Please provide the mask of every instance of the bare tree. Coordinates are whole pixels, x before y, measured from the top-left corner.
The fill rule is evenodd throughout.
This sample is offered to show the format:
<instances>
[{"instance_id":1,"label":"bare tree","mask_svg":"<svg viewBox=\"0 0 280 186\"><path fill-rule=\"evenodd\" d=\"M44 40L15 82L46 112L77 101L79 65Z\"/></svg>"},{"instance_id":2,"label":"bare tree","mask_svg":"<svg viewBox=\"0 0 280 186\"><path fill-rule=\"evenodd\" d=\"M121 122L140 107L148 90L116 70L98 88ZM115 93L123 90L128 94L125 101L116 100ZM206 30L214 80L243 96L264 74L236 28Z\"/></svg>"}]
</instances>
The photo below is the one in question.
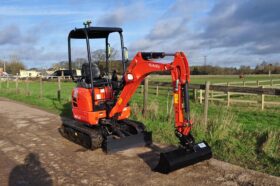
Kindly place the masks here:
<instances>
[{"instance_id":1,"label":"bare tree","mask_svg":"<svg viewBox=\"0 0 280 186\"><path fill-rule=\"evenodd\" d=\"M93 50L91 57L92 55L92 61L96 63L103 62L105 62L106 58L106 51L103 49L99 49L94 51ZM111 60L115 60L116 56L117 58L118 51L116 49L112 48L111 49L110 58Z\"/></svg>"},{"instance_id":2,"label":"bare tree","mask_svg":"<svg viewBox=\"0 0 280 186\"><path fill-rule=\"evenodd\" d=\"M83 64L86 63L87 63L87 59L83 58L78 58L73 62L72 67L72 68L79 69L81 69Z\"/></svg>"},{"instance_id":3,"label":"bare tree","mask_svg":"<svg viewBox=\"0 0 280 186\"><path fill-rule=\"evenodd\" d=\"M25 65L23 63L19 58L19 57L15 55L10 57L10 61L6 64L6 69L7 73L15 75L18 73L19 73L20 70L22 70L26 69Z\"/></svg>"},{"instance_id":4,"label":"bare tree","mask_svg":"<svg viewBox=\"0 0 280 186\"><path fill-rule=\"evenodd\" d=\"M68 67L68 61L61 61L57 63L54 63L52 66L52 67L54 70L67 69Z\"/></svg>"}]
</instances>

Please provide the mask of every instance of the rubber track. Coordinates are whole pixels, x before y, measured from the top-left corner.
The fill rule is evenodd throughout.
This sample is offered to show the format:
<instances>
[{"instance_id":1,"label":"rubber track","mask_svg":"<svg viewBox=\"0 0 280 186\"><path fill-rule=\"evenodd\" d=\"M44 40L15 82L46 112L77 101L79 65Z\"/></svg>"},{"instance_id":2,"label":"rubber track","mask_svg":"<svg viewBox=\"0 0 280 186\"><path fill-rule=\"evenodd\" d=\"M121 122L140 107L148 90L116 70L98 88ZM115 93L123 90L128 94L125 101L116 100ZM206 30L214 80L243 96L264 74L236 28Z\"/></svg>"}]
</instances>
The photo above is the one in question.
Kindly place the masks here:
<instances>
[{"instance_id":1,"label":"rubber track","mask_svg":"<svg viewBox=\"0 0 280 186\"><path fill-rule=\"evenodd\" d=\"M100 129L96 127L97 128L92 128L88 127L84 124L81 123L73 120L68 122L63 122L62 127L60 130L60 131L64 137L81 145L92 150L96 149L101 147L103 140L102 133ZM71 128L74 132L80 133L81 134L76 135L71 132ZM78 139L73 140L73 136L76 136L77 138ZM70 132L72 133L71 136L70 136L66 133ZM65 132L66 129L69 132ZM86 135L88 137L86 137L82 135Z\"/></svg>"}]
</instances>

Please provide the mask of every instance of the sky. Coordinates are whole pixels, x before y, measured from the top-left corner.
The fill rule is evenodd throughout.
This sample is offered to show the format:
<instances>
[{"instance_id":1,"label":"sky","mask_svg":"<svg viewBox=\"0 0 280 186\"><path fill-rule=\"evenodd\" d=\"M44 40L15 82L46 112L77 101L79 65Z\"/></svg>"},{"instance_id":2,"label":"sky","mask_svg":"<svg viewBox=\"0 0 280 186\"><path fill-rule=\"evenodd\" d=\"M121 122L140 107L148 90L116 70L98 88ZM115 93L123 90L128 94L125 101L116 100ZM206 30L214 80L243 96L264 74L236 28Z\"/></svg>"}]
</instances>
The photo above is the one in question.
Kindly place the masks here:
<instances>
[{"instance_id":1,"label":"sky","mask_svg":"<svg viewBox=\"0 0 280 186\"><path fill-rule=\"evenodd\" d=\"M124 41L131 59L139 51L158 51L169 52L184 51L188 57L191 66L206 64L230 67L237 67L244 65L254 66L264 61L271 63L280 62L280 0L174 0L105 0L8 0L0 0L0 59L8 60L12 56L17 55L28 68L35 67L43 68L49 67L54 63L67 59L67 36L72 29L83 27L83 21L92 20L92 26L100 26L123 27ZM118 44L117 36L112 36L112 46L117 48ZM97 47L101 47L101 42L91 43ZM77 42L77 52L81 47L81 43Z\"/></svg>"}]
</instances>

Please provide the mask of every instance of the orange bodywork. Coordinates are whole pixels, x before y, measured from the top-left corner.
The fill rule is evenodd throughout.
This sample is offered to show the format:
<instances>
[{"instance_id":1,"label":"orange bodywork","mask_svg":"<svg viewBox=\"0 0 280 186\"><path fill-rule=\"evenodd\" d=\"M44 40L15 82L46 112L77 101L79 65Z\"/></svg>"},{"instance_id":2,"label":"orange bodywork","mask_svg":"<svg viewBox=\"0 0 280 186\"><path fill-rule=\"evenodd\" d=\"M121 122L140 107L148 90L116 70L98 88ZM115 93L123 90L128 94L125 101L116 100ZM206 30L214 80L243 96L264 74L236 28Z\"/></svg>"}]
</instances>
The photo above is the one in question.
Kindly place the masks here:
<instances>
[{"instance_id":1,"label":"orange bodywork","mask_svg":"<svg viewBox=\"0 0 280 186\"><path fill-rule=\"evenodd\" d=\"M130 99L146 76L154 72L167 71L171 72L173 88L174 98L175 126L178 132L184 135L188 135L190 133L192 125L192 121L184 116L184 109L186 106L183 102L183 87L190 83L190 71L187 59L183 52L175 52L173 61L170 63L161 63L143 59L142 54L139 52L130 63L124 75L125 84L115 104L108 111L105 102L115 100L112 87L111 86L97 87L93 88L94 94L92 94L92 89L82 88L78 87L73 90L72 97L72 109L74 118L91 125L97 125L100 119L105 118L120 120L128 118L130 115L130 109L127 105ZM95 99L91 99L93 95Z\"/></svg>"},{"instance_id":2,"label":"orange bodywork","mask_svg":"<svg viewBox=\"0 0 280 186\"><path fill-rule=\"evenodd\" d=\"M84 122L91 125L96 125L98 124L100 119L105 118L107 118L106 106L97 109L94 108L99 107L107 101L113 99L113 92L111 87L110 86L106 86L104 87L96 87L93 89L94 91L94 100L92 101L92 89L90 89L79 87L75 88L72 92L72 109L73 117L77 120ZM130 115L130 107L124 107L122 112L118 119L125 119L129 117Z\"/></svg>"}]
</instances>

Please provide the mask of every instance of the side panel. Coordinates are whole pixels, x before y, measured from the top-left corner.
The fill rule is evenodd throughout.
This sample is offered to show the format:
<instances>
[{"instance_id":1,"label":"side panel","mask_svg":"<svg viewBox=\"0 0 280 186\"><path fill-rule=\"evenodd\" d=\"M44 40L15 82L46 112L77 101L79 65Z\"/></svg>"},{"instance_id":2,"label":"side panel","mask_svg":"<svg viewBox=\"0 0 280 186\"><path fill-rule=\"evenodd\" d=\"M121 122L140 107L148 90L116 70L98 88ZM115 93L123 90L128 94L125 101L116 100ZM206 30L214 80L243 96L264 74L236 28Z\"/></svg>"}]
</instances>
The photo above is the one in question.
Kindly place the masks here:
<instances>
[{"instance_id":1,"label":"side panel","mask_svg":"<svg viewBox=\"0 0 280 186\"><path fill-rule=\"evenodd\" d=\"M82 87L78 87L72 90L72 109L73 117L77 120L93 125L97 125L99 123L99 119L106 118L107 116L106 108L105 103L107 100L111 100L113 99L113 95L112 88L110 87L95 87L94 90L94 106L92 106L92 98L91 89L81 88ZM129 117L130 115L130 107L125 107L122 112L118 119L125 119Z\"/></svg>"},{"instance_id":2,"label":"side panel","mask_svg":"<svg viewBox=\"0 0 280 186\"><path fill-rule=\"evenodd\" d=\"M74 108L79 107L77 108L81 111L84 111L89 112L93 110L92 104L91 93L91 89L79 88L74 88L72 92L72 108Z\"/></svg>"},{"instance_id":3,"label":"side panel","mask_svg":"<svg viewBox=\"0 0 280 186\"><path fill-rule=\"evenodd\" d=\"M89 124L92 125L97 125L99 121L100 118L105 118L106 116L106 111L89 112L84 111L80 110L77 108L72 108L73 116L75 119Z\"/></svg>"}]
</instances>

